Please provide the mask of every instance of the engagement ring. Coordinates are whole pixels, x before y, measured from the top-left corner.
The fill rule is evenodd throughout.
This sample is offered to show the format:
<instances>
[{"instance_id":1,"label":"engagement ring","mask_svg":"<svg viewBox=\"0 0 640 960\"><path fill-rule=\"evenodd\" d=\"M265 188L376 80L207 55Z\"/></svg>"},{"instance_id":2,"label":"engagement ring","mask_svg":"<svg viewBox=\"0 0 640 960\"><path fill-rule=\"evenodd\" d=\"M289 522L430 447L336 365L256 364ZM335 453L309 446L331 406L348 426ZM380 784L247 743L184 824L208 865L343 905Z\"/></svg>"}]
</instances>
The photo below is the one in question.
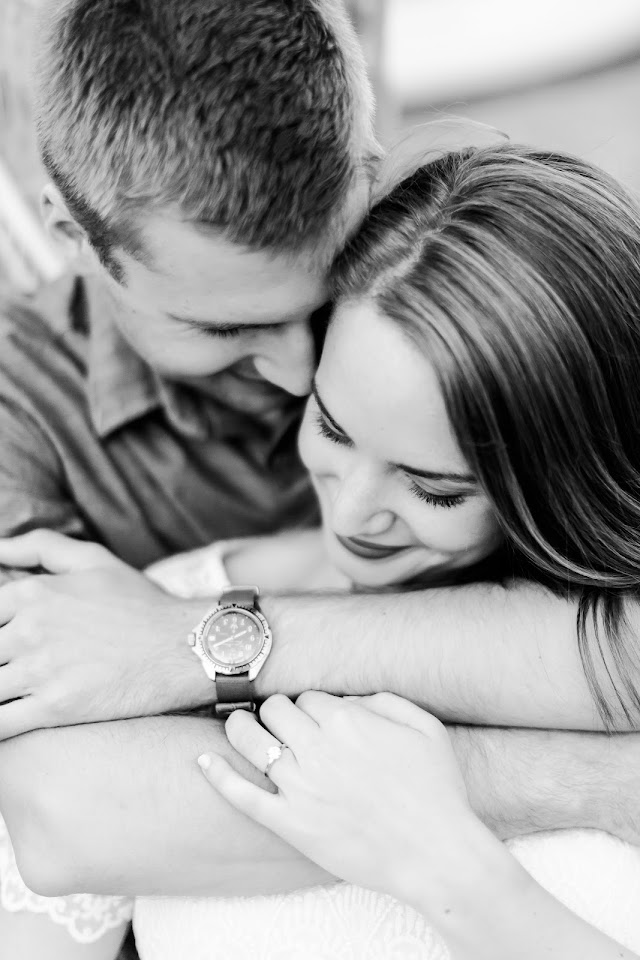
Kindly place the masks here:
<instances>
[{"instance_id":1,"label":"engagement ring","mask_svg":"<svg viewBox=\"0 0 640 960\"><path fill-rule=\"evenodd\" d=\"M285 744L278 744L278 745L271 747L267 750L267 760L264 772L264 776L269 776L273 764L282 757L283 752L286 748Z\"/></svg>"}]
</instances>

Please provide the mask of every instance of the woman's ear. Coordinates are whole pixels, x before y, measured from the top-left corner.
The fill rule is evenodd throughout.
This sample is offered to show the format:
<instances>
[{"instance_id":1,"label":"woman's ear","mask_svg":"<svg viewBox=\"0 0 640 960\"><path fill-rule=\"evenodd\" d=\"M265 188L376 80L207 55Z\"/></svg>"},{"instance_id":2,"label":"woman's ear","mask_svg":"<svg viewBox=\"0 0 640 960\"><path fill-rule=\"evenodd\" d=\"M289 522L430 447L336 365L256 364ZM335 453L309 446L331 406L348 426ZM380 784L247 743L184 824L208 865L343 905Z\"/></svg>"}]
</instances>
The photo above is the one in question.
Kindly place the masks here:
<instances>
[{"instance_id":1,"label":"woman's ear","mask_svg":"<svg viewBox=\"0 0 640 960\"><path fill-rule=\"evenodd\" d=\"M60 192L54 184L48 183L43 189L41 196L41 211L43 222L48 234L66 261L75 263L80 260L84 260L88 262L91 257L91 248L84 230L71 214Z\"/></svg>"}]
</instances>

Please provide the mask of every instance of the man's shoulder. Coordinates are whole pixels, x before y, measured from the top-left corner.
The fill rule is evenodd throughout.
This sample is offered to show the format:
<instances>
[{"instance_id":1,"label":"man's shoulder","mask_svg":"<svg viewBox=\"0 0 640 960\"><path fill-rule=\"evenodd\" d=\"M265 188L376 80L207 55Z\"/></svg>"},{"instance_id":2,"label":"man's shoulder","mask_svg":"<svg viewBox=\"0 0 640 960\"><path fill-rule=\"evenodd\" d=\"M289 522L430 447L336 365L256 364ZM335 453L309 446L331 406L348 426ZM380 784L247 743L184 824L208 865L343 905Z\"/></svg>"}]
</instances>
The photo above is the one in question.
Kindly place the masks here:
<instances>
[{"instance_id":1,"label":"man's shoulder","mask_svg":"<svg viewBox=\"0 0 640 960\"><path fill-rule=\"evenodd\" d=\"M31 332L37 332L53 338L63 335L73 327L73 304L76 288L81 281L75 275L67 275L40 288L36 293L30 296L21 296L6 290L0 290L0 334L4 337L14 333L18 335Z\"/></svg>"},{"instance_id":2,"label":"man's shoulder","mask_svg":"<svg viewBox=\"0 0 640 960\"><path fill-rule=\"evenodd\" d=\"M45 376L49 367L57 368L61 360L76 363L78 359L78 332L75 327L72 305L76 280L69 277L43 288L33 297L14 297L9 294L0 295L0 382L5 375L23 372L35 364L41 375Z\"/></svg>"},{"instance_id":3,"label":"man's shoulder","mask_svg":"<svg viewBox=\"0 0 640 960\"><path fill-rule=\"evenodd\" d=\"M74 281L72 277L43 288L35 297L23 298L7 296L0 297L0 405L5 408L19 409L32 414L45 412L51 405L58 407L55 399L60 391L67 392L73 382L83 380L85 371L84 338L74 327L72 304L74 293Z\"/></svg>"}]
</instances>

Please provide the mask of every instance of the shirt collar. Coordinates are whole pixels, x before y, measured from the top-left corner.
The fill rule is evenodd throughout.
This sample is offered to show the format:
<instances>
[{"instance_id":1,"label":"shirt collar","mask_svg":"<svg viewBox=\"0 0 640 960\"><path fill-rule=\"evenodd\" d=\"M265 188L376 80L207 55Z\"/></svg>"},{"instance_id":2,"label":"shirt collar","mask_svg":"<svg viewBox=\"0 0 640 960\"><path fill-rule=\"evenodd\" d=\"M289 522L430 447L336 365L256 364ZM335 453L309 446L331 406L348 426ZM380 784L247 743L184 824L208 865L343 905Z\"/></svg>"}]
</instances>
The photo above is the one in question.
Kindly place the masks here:
<instances>
[{"instance_id":1,"label":"shirt collar","mask_svg":"<svg viewBox=\"0 0 640 960\"><path fill-rule=\"evenodd\" d=\"M89 409L93 425L99 437L104 439L122 427L156 410L162 410L170 423L178 432L186 436L204 439L208 435L209 427L192 392L161 378L130 346L119 331L114 319L115 305L100 280L84 278L78 281L71 309L81 312L83 325L88 329L88 367L87 376Z\"/></svg>"}]
</instances>

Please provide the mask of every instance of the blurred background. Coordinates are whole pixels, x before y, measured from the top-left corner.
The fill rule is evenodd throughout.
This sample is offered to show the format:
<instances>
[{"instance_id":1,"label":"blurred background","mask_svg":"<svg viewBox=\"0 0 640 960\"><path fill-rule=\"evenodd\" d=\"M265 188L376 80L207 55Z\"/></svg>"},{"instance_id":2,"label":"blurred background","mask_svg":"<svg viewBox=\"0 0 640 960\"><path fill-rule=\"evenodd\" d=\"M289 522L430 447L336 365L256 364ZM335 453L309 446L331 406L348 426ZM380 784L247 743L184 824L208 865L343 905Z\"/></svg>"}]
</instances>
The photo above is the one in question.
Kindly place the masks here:
<instances>
[{"instance_id":1,"label":"blurred background","mask_svg":"<svg viewBox=\"0 0 640 960\"><path fill-rule=\"evenodd\" d=\"M453 115L488 124L517 140L576 153L606 168L634 190L640 191L640 132L636 107L640 92L640 0L346 0L363 42L378 98L378 128L385 146L404 136L411 126ZM39 0L0 0L0 282L28 292L45 276L57 270L38 234L35 215L43 174L36 154L29 90L29 70L32 28ZM413 155L419 142L427 148L462 144L465 128L422 125L409 146Z\"/></svg>"}]
</instances>

